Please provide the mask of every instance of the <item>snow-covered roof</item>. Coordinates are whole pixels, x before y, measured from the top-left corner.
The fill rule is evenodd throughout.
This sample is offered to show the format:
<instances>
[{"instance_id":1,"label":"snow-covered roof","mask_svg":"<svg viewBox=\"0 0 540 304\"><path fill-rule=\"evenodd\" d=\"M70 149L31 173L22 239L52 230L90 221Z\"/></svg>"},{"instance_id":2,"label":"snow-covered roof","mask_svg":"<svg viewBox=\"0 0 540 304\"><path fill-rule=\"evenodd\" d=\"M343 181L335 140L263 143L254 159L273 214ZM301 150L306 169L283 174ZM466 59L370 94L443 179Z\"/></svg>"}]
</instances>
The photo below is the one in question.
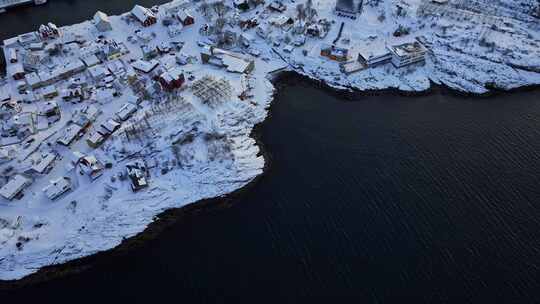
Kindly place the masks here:
<instances>
[{"instance_id":1,"label":"snow-covered roof","mask_svg":"<svg viewBox=\"0 0 540 304\"><path fill-rule=\"evenodd\" d=\"M47 168L54 162L57 156L55 153L51 152L41 155L41 154L37 157L39 157L36 161L32 167L32 170L40 174L44 173Z\"/></svg>"},{"instance_id":2,"label":"snow-covered roof","mask_svg":"<svg viewBox=\"0 0 540 304\"><path fill-rule=\"evenodd\" d=\"M145 165L143 161L133 161L125 165L126 166L127 172L132 182L132 189L135 191L144 187L148 186L147 178L147 170Z\"/></svg>"},{"instance_id":3,"label":"snow-covered roof","mask_svg":"<svg viewBox=\"0 0 540 304\"><path fill-rule=\"evenodd\" d=\"M29 45L30 49L35 51L38 50L42 50L45 46L46 45L42 42L35 42L37 43L32 43Z\"/></svg>"},{"instance_id":4,"label":"snow-covered roof","mask_svg":"<svg viewBox=\"0 0 540 304\"><path fill-rule=\"evenodd\" d=\"M240 73L244 73L248 68L251 63L251 62L240 58L228 55L227 55L222 58L223 62L226 66L228 71L233 72Z\"/></svg>"},{"instance_id":5,"label":"snow-covered roof","mask_svg":"<svg viewBox=\"0 0 540 304\"><path fill-rule=\"evenodd\" d=\"M103 135L97 132L93 132L95 133L91 133L86 141L92 144L96 145L102 142L104 139Z\"/></svg>"},{"instance_id":6,"label":"snow-covered roof","mask_svg":"<svg viewBox=\"0 0 540 304\"><path fill-rule=\"evenodd\" d=\"M80 57L82 58L81 59L87 67L91 67L100 63L100 61L96 55L94 54L89 54L85 56Z\"/></svg>"},{"instance_id":7,"label":"snow-covered roof","mask_svg":"<svg viewBox=\"0 0 540 304\"><path fill-rule=\"evenodd\" d=\"M290 22L291 18L285 15L280 15L274 17L269 20L270 23L276 26L283 26L289 22Z\"/></svg>"},{"instance_id":8,"label":"snow-covered roof","mask_svg":"<svg viewBox=\"0 0 540 304\"><path fill-rule=\"evenodd\" d=\"M286 52L290 53L294 50L294 46L290 44L289 44L285 46L284 45L283 50Z\"/></svg>"},{"instance_id":9,"label":"snow-covered roof","mask_svg":"<svg viewBox=\"0 0 540 304\"><path fill-rule=\"evenodd\" d=\"M7 71L8 75L13 76L17 74L24 73L24 69L22 63L16 63L7 66Z\"/></svg>"},{"instance_id":10,"label":"snow-covered roof","mask_svg":"<svg viewBox=\"0 0 540 304\"><path fill-rule=\"evenodd\" d=\"M157 60L152 60L148 61L142 60L138 60L131 64L134 69L141 71L145 73L148 73L154 69L159 63Z\"/></svg>"},{"instance_id":11,"label":"snow-covered roof","mask_svg":"<svg viewBox=\"0 0 540 304\"><path fill-rule=\"evenodd\" d=\"M75 124L73 124L63 129L61 134L57 141L57 142L66 146L68 146L76 137L82 129L82 127Z\"/></svg>"},{"instance_id":12,"label":"snow-covered roof","mask_svg":"<svg viewBox=\"0 0 540 304\"><path fill-rule=\"evenodd\" d=\"M89 176L93 181L103 174L104 165L93 155L88 155L79 160L79 166L83 172Z\"/></svg>"},{"instance_id":13,"label":"snow-covered roof","mask_svg":"<svg viewBox=\"0 0 540 304\"><path fill-rule=\"evenodd\" d=\"M28 85L33 88L41 83L41 80L37 73L33 72L25 75L25 78Z\"/></svg>"},{"instance_id":14,"label":"snow-covered roof","mask_svg":"<svg viewBox=\"0 0 540 304\"><path fill-rule=\"evenodd\" d=\"M71 189L71 180L66 177L62 177L54 180L51 180L49 185L44 188L43 191L48 198L52 200L56 199L57 198L63 194Z\"/></svg>"},{"instance_id":15,"label":"snow-covered roof","mask_svg":"<svg viewBox=\"0 0 540 304\"><path fill-rule=\"evenodd\" d=\"M188 18L193 18L192 15L184 10L179 10L177 14L177 18L178 17L180 21L183 21L187 19Z\"/></svg>"},{"instance_id":16,"label":"snow-covered roof","mask_svg":"<svg viewBox=\"0 0 540 304\"><path fill-rule=\"evenodd\" d=\"M169 35L172 37L177 35L180 34L183 28L183 25L179 24L175 24L168 26L167 30Z\"/></svg>"},{"instance_id":17,"label":"snow-covered roof","mask_svg":"<svg viewBox=\"0 0 540 304\"><path fill-rule=\"evenodd\" d=\"M116 121L112 119L108 119L100 125L105 129L110 132L114 132L115 130L121 126L121 124Z\"/></svg>"},{"instance_id":18,"label":"snow-covered roof","mask_svg":"<svg viewBox=\"0 0 540 304\"><path fill-rule=\"evenodd\" d=\"M8 85L2 85L4 86L0 86L0 101L5 101L10 99L11 97L11 95L10 90Z\"/></svg>"},{"instance_id":19,"label":"snow-covered roof","mask_svg":"<svg viewBox=\"0 0 540 304\"><path fill-rule=\"evenodd\" d=\"M358 45L356 49L361 56L366 60L368 60L385 56L389 55L389 51L384 40L380 39L371 41L367 41Z\"/></svg>"},{"instance_id":20,"label":"snow-covered roof","mask_svg":"<svg viewBox=\"0 0 540 304\"><path fill-rule=\"evenodd\" d=\"M394 45L390 47L389 48L390 51L397 56L401 57L410 55L423 53L426 52L426 48L419 42L416 41L412 42L405 43L398 45Z\"/></svg>"},{"instance_id":21,"label":"snow-covered roof","mask_svg":"<svg viewBox=\"0 0 540 304\"><path fill-rule=\"evenodd\" d=\"M49 100L51 101L41 102L37 104L38 112L41 115L45 115L55 111L59 110L59 108L58 103L54 100ZM55 93L57 93L56 88L54 92Z\"/></svg>"},{"instance_id":22,"label":"snow-covered roof","mask_svg":"<svg viewBox=\"0 0 540 304\"><path fill-rule=\"evenodd\" d=\"M112 89L100 89L95 92L94 99L98 101L107 101L113 98L114 96L114 90Z\"/></svg>"},{"instance_id":23,"label":"snow-covered roof","mask_svg":"<svg viewBox=\"0 0 540 304\"><path fill-rule=\"evenodd\" d=\"M112 61L108 61L107 63L107 67L111 72L116 73L120 71L125 70L123 63L119 60L116 60Z\"/></svg>"},{"instance_id":24,"label":"snow-covered roof","mask_svg":"<svg viewBox=\"0 0 540 304\"><path fill-rule=\"evenodd\" d=\"M14 116L13 117L12 119L13 123L20 127L20 126L31 125L33 122L33 117L34 113L30 112L23 112L25 113L20 113Z\"/></svg>"},{"instance_id":25,"label":"snow-covered roof","mask_svg":"<svg viewBox=\"0 0 540 304\"><path fill-rule=\"evenodd\" d=\"M130 103L125 103L115 114L119 119L124 120L128 119L130 115L134 113L137 109L137 108L134 104ZM108 129L111 131L115 130L107 128Z\"/></svg>"},{"instance_id":26,"label":"snow-covered roof","mask_svg":"<svg viewBox=\"0 0 540 304\"><path fill-rule=\"evenodd\" d=\"M94 16L94 21L97 23L105 22L109 23L110 21L108 15L98 10Z\"/></svg>"},{"instance_id":27,"label":"snow-covered roof","mask_svg":"<svg viewBox=\"0 0 540 304\"><path fill-rule=\"evenodd\" d=\"M22 34L17 37L19 42L24 45L35 42L39 42L40 40L39 36L37 32L32 32L28 33Z\"/></svg>"},{"instance_id":28,"label":"snow-covered roof","mask_svg":"<svg viewBox=\"0 0 540 304\"><path fill-rule=\"evenodd\" d=\"M139 5L135 5L131 12L140 22L144 22L150 17L156 18L153 12L146 8Z\"/></svg>"},{"instance_id":29,"label":"snow-covered roof","mask_svg":"<svg viewBox=\"0 0 540 304\"><path fill-rule=\"evenodd\" d=\"M5 198L9 200L11 200L12 199L31 183L31 180L21 175L16 175L11 179L10 179L8 183L1 188L0 189L0 195Z\"/></svg>"},{"instance_id":30,"label":"snow-covered roof","mask_svg":"<svg viewBox=\"0 0 540 304\"><path fill-rule=\"evenodd\" d=\"M100 65L95 65L97 66L90 67L88 70L88 71L93 79L100 79L106 77L106 76L111 73L104 67Z\"/></svg>"},{"instance_id":31,"label":"snow-covered roof","mask_svg":"<svg viewBox=\"0 0 540 304\"><path fill-rule=\"evenodd\" d=\"M168 82L171 82L175 80L181 79L181 78L183 75L183 70L179 68L174 68L172 69L167 71L161 74L160 77L164 80Z\"/></svg>"},{"instance_id":32,"label":"snow-covered roof","mask_svg":"<svg viewBox=\"0 0 540 304\"><path fill-rule=\"evenodd\" d=\"M95 120L97 117L101 112L101 110L97 107L94 105L88 105L81 111L91 120Z\"/></svg>"},{"instance_id":33,"label":"snow-covered roof","mask_svg":"<svg viewBox=\"0 0 540 304\"><path fill-rule=\"evenodd\" d=\"M58 93L57 92L57 90L55 86L54 85L50 85L45 87L41 90L42 95L45 96L46 96Z\"/></svg>"}]
</instances>

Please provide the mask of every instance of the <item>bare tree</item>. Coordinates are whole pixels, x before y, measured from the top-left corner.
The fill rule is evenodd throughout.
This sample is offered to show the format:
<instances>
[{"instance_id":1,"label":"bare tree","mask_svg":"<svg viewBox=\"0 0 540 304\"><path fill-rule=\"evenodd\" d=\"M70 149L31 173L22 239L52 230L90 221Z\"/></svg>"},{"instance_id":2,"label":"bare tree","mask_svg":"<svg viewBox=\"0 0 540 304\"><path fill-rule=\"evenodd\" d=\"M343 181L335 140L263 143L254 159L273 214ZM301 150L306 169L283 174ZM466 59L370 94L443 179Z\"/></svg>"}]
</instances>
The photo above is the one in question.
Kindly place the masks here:
<instances>
[{"instance_id":1,"label":"bare tree","mask_svg":"<svg viewBox=\"0 0 540 304\"><path fill-rule=\"evenodd\" d=\"M212 7L214 12L215 12L218 17L219 18L223 18L225 15L227 11L227 8L223 1L217 1L219 2L215 2Z\"/></svg>"},{"instance_id":2,"label":"bare tree","mask_svg":"<svg viewBox=\"0 0 540 304\"><path fill-rule=\"evenodd\" d=\"M297 18L300 21L304 21L306 18L306 11L304 6L305 5L301 3L296 6Z\"/></svg>"},{"instance_id":3,"label":"bare tree","mask_svg":"<svg viewBox=\"0 0 540 304\"><path fill-rule=\"evenodd\" d=\"M306 17L309 22L312 22L313 20L318 14L316 10L313 6L313 1L311 0L307 0L306 2L305 9L305 13Z\"/></svg>"},{"instance_id":4,"label":"bare tree","mask_svg":"<svg viewBox=\"0 0 540 304\"><path fill-rule=\"evenodd\" d=\"M221 36L223 32L224 27L226 22L225 18L221 17L219 17L215 19L214 26L214 32L217 36Z\"/></svg>"},{"instance_id":5,"label":"bare tree","mask_svg":"<svg viewBox=\"0 0 540 304\"><path fill-rule=\"evenodd\" d=\"M199 8L201 14L207 18L209 17L211 12L210 9L210 5L205 1L207 0L203 0L200 5Z\"/></svg>"}]
</instances>

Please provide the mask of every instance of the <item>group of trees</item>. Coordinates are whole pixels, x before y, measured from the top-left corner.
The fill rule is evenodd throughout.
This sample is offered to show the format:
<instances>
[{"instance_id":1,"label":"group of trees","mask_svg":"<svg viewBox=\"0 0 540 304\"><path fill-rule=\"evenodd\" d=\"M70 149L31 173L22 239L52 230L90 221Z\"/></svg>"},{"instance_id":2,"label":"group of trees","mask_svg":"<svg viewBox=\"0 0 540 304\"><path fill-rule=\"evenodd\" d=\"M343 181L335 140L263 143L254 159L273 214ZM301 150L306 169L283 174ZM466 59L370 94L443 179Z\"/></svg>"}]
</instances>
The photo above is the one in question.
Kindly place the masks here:
<instances>
[{"instance_id":1,"label":"group of trees","mask_svg":"<svg viewBox=\"0 0 540 304\"><path fill-rule=\"evenodd\" d=\"M532 15L537 18L540 18L540 1L533 10L533 11Z\"/></svg>"},{"instance_id":2,"label":"group of trees","mask_svg":"<svg viewBox=\"0 0 540 304\"><path fill-rule=\"evenodd\" d=\"M307 0L305 4L301 3L296 6L297 18L300 21L313 22L313 20L318 14L316 9L314 8L312 0Z\"/></svg>"},{"instance_id":3,"label":"group of trees","mask_svg":"<svg viewBox=\"0 0 540 304\"><path fill-rule=\"evenodd\" d=\"M214 14L219 18L224 18L229 9L230 8L226 5L225 5L224 1L218 1L210 3L209 3L205 0L203 0L199 6L199 9L202 14L207 18L211 18Z\"/></svg>"}]
</instances>

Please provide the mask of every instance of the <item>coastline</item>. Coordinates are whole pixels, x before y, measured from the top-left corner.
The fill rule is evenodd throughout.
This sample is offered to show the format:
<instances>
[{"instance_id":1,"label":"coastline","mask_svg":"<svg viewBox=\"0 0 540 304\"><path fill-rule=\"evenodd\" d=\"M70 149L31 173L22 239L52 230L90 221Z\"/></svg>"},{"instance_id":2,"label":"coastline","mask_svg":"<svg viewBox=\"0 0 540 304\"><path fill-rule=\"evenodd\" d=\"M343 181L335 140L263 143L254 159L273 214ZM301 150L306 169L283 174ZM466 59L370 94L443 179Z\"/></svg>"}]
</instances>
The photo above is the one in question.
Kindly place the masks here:
<instances>
[{"instance_id":1,"label":"coastline","mask_svg":"<svg viewBox=\"0 0 540 304\"><path fill-rule=\"evenodd\" d=\"M264 173L257 176L246 185L232 192L219 197L200 200L186 205L179 208L171 208L156 216L152 222L141 232L131 237L124 239L121 244L116 247L87 256L69 261L64 263L42 267L36 272L17 280L0 281L0 291L21 288L67 276L76 274L82 272L86 269L90 268L101 260L121 256L132 250L136 249L144 243L154 240L166 229L186 217L191 216L195 216L201 212L209 212L230 207L231 202L256 185L270 168L271 158L268 153L264 148L264 145L260 139L260 129L265 121L255 125L250 135L257 143L260 149L261 154L265 160L265 164L263 170Z\"/></svg>"},{"instance_id":2,"label":"coastline","mask_svg":"<svg viewBox=\"0 0 540 304\"><path fill-rule=\"evenodd\" d=\"M186 218L196 216L201 213L210 212L230 207L234 201L256 186L272 167L272 156L266 148L261 138L261 128L272 116L272 111L276 96L283 87L301 83L315 87L335 96L344 101L349 102L362 97L380 95L408 97L428 96L434 94L440 93L444 95L449 94L466 98L489 98L496 95L527 91L540 90L540 85L525 86L509 90L492 90L488 93L480 94L461 92L442 85L432 83L429 89L421 92L408 92L393 88L389 89L364 91L352 89L345 90L336 88L320 80L314 79L295 71L285 70L274 75L270 80L275 89L272 96L268 113L265 119L253 127L249 137L254 139L264 160L263 173L258 175L246 185L230 193L218 197L200 200L186 205L182 207L169 209L156 216L152 222L142 231L132 237L126 238L117 246L110 249L72 260L64 263L46 266L41 268L36 272L17 280L0 280L0 291L7 291L26 287L64 277L80 273L107 259L120 257L150 241L157 239L161 233L173 225Z\"/></svg>"}]
</instances>

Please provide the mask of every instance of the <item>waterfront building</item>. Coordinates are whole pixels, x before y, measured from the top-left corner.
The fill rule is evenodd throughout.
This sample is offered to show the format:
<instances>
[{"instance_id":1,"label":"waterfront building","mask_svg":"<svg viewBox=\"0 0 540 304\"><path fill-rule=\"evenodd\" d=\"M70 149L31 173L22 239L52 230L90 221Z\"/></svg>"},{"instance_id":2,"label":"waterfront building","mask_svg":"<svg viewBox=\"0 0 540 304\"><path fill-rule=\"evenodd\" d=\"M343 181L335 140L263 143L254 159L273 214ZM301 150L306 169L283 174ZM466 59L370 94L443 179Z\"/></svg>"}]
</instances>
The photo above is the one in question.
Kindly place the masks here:
<instances>
[{"instance_id":1,"label":"waterfront building","mask_svg":"<svg viewBox=\"0 0 540 304\"><path fill-rule=\"evenodd\" d=\"M367 41L359 45L357 49L358 51L358 59L361 63L367 67L373 67L387 63L391 61L392 55L383 40L374 40L372 41Z\"/></svg>"},{"instance_id":2,"label":"waterfront building","mask_svg":"<svg viewBox=\"0 0 540 304\"><path fill-rule=\"evenodd\" d=\"M112 30L112 26L110 21L108 15L100 11L98 11L94 16L94 24L97 30L101 32L105 32L110 31Z\"/></svg>"},{"instance_id":3,"label":"waterfront building","mask_svg":"<svg viewBox=\"0 0 540 304\"><path fill-rule=\"evenodd\" d=\"M157 23L157 18L155 14L150 10L146 8L139 5L135 5L131 12L134 17L145 27L147 27Z\"/></svg>"},{"instance_id":4,"label":"waterfront building","mask_svg":"<svg viewBox=\"0 0 540 304\"><path fill-rule=\"evenodd\" d=\"M392 55L391 63L397 68L398 68L424 61L427 50L420 42L416 41L414 42L406 43L398 45L391 46L388 48Z\"/></svg>"},{"instance_id":5,"label":"waterfront building","mask_svg":"<svg viewBox=\"0 0 540 304\"><path fill-rule=\"evenodd\" d=\"M341 62L347 61L349 54L349 50L345 48L334 46L336 45L323 45L321 48L321 56L323 56L329 58L329 59Z\"/></svg>"},{"instance_id":6,"label":"waterfront building","mask_svg":"<svg viewBox=\"0 0 540 304\"><path fill-rule=\"evenodd\" d=\"M50 23L46 24L43 24L39 27L38 32L42 39L51 39L58 38L60 35L60 31L57 26L53 23L48 22Z\"/></svg>"}]
</instances>

